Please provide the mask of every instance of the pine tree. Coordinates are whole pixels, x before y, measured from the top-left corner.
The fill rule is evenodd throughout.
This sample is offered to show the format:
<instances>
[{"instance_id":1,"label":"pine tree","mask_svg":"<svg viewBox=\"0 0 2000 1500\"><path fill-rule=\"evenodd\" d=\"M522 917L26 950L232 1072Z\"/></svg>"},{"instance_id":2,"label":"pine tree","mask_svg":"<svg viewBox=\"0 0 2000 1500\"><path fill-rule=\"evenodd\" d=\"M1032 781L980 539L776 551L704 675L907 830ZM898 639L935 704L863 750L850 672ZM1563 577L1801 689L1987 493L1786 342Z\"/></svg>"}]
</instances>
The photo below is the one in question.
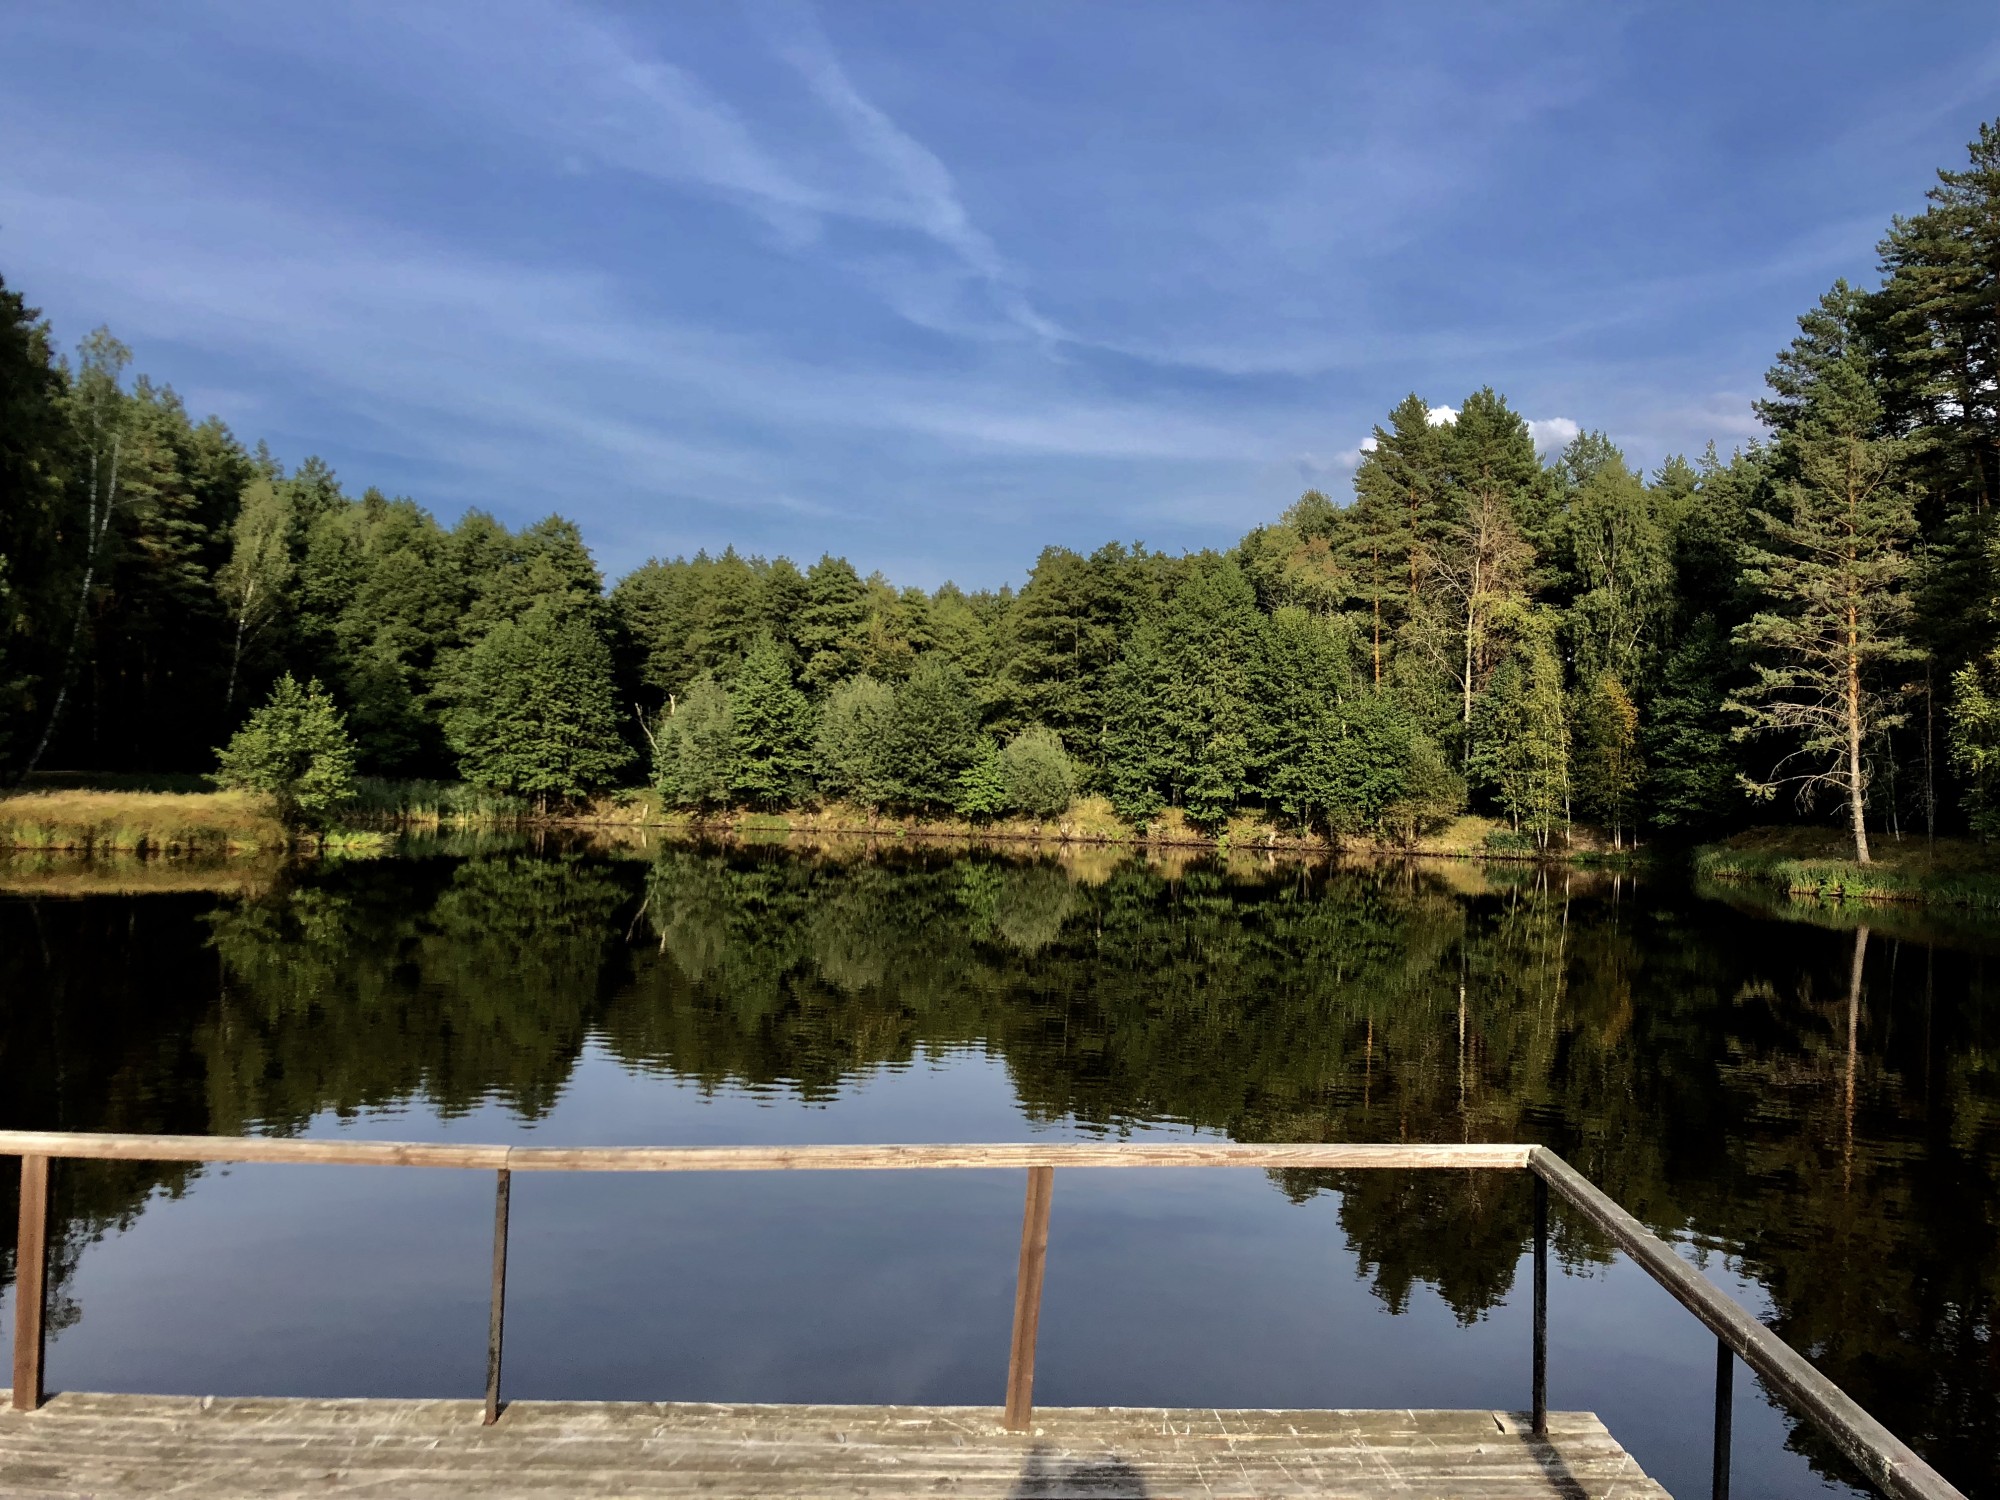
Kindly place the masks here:
<instances>
[{"instance_id":1,"label":"pine tree","mask_svg":"<svg viewBox=\"0 0 2000 1500\"><path fill-rule=\"evenodd\" d=\"M980 745L978 715L962 670L938 652L917 659L907 679L896 687L886 749L886 779L892 800L922 811L951 807L959 794L960 777L978 756Z\"/></svg>"},{"instance_id":2,"label":"pine tree","mask_svg":"<svg viewBox=\"0 0 2000 1500\"><path fill-rule=\"evenodd\" d=\"M1180 805L1196 823L1212 827L1224 820L1251 786L1254 724L1251 677L1261 625L1252 588L1235 560L1207 554L1194 558L1166 606L1140 623L1117 668L1109 702L1106 763L1115 802L1128 817L1147 819L1163 805Z\"/></svg>"},{"instance_id":3,"label":"pine tree","mask_svg":"<svg viewBox=\"0 0 2000 1500\"><path fill-rule=\"evenodd\" d=\"M1443 424L1433 423L1428 403L1413 393L1391 410L1388 428L1377 425L1362 451L1354 477L1355 501L1345 516L1340 541L1353 599L1367 612L1372 684L1379 689L1385 680L1385 661L1398 630L1415 616L1442 537L1442 504L1448 481Z\"/></svg>"},{"instance_id":4,"label":"pine tree","mask_svg":"<svg viewBox=\"0 0 2000 1500\"><path fill-rule=\"evenodd\" d=\"M806 698L794 685L784 648L770 634L761 635L753 644L729 689L736 758L730 787L744 802L761 807L785 806L797 800L809 788L812 766L810 750L811 712Z\"/></svg>"},{"instance_id":5,"label":"pine tree","mask_svg":"<svg viewBox=\"0 0 2000 1500\"><path fill-rule=\"evenodd\" d=\"M859 656L860 636L866 615L862 582L847 560L825 555L806 572L807 600L794 637L804 662L802 675L809 689L822 693L860 671Z\"/></svg>"},{"instance_id":6,"label":"pine tree","mask_svg":"<svg viewBox=\"0 0 2000 1500\"><path fill-rule=\"evenodd\" d=\"M316 680L302 686L288 673L279 679L266 703L251 714L226 747L217 751L218 769L211 778L218 787L261 792L273 798L280 820L288 830L325 828L339 808L353 796L354 750L340 711Z\"/></svg>"},{"instance_id":7,"label":"pine tree","mask_svg":"<svg viewBox=\"0 0 2000 1500\"><path fill-rule=\"evenodd\" d=\"M1429 572L1433 596L1451 622L1449 636L1438 630L1432 642L1440 664L1459 689L1461 727L1471 735L1474 701L1509 631L1524 613L1534 553L1524 531L1542 472L1526 423L1489 387L1470 395L1452 422L1444 442L1450 476L1441 531Z\"/></svg>"},{"instance_id":8,"label":"pine tree","mask_svg":"<svg viewBox=\"0 0 2000 1500\"><path fill-rule=\"evenodd\" d=\"M1761 594L1764 607L1737 631L1737 639L1752 655L1755 680L1731 696L1730 705L1741 717L1738 736L1779 734L1787 743L1777 763L1751 786L1762 797L1789 783L1806 803L1830 790L1846 804L1857 862L1870 862L1865 817L1868 780L1867 747L1903 717L1882 694L1902 685L1885 679L1915 657L1902 632L1908 611L1909 540L1916 523L1900 470L1906 444L1879 434L1881 412L1853 326L1857 298L1842 282L1801 323L1802 333L1770 377L1775 398L1760 408L1779 431L1779 509L1758 512L1765 543L1748 549L1745 577Z\"/></svg>"},{"instance_id":9,"label":"pine tree","mask_svg":"<svg viewBox=\"0 0 2000 1500\"><path fill-rule=\"evenodd\" d=\"M610 785L632 757L617 732L618 715L608 645L587 618L568 609L562 598L546 597L534 603L518 620L501 620L464 653L455 674L445 726L463 778L476 784L532 797L542 809L555 801L576 801Z\"/></svg>"}]
</instances>

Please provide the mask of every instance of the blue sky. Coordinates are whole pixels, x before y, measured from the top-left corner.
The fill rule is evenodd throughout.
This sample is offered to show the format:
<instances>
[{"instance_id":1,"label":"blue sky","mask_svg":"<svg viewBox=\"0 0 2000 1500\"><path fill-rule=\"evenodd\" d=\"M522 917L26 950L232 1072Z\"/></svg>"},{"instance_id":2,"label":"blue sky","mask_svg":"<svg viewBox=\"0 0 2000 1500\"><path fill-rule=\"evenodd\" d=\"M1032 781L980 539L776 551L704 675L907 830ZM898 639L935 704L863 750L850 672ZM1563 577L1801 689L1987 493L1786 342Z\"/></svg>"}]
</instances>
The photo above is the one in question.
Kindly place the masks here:
<instances>
[{"instance_id":1,"label":"blue sky","mask_svg":"<svg viewBox=\"0 0 2000 1500\"><path fill-rule=\"evenodd\" d=\"M1554 443L1577 425L1606 429L1638 463L1754 435L1748 403L1796 317L1837 275L1871 279L1876 239L2000 107L2000 9L1992 5L1360 5L1117 3L579 4L373 5L19 3L0 9L0 273L51 317L64 344L107 321L149 372L291 463L320 452L350 485L413 495L448 519L476 504L515 524L557 509L580 522L613 577L650 555L736 546L808 560L829 549L902 582L1018 583L1042 544L1224 545L1314 484L1345 499L1357 443L1405 392L1448 404L1491 382Z\"/></svg>"}]
</instances>

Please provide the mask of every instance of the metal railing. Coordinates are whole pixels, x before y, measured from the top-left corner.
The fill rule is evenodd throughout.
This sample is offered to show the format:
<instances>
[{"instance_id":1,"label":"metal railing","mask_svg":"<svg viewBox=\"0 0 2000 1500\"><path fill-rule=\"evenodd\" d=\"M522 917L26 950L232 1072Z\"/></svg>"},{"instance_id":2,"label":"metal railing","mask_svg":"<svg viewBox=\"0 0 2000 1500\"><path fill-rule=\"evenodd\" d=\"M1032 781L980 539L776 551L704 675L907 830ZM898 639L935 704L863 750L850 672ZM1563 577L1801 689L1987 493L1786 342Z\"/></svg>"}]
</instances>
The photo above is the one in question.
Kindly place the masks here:
<instances>
[{"instance_id":1,"label":"metal railing","mask_svg":"<svg viewBox=\"0 0 2000 1500\"><path fill-rule=\"evenodd\" d=\"M1730 1467L1730 1408L1734 1360L1741 1357L1775 1395L1826 1437L1878 1489L1897 1500L1964 1500L1959 1491L1824 1375L1553 1151L1534 1145L1115 1143L745 1147L524 1147L325 1140L0 1131L0 1155L22 1159L12 1398L16 1409L36 1410L43 1398L49 1163L54 1159L405 1166L494 1171L496 1190L485 1422L499 1419L511 1176L517 1171L718 1171L1024 1169L1028 1174L1004 1412L1005 1426L1018 1431L1030 1425L1036 1343L1055 1169L1222 1166L1322 1170L1526 1170L1535 1179L1531 1415L1534 1434L1547 1431L1547 1278L1550 1190L1594 1225L1716 1335L1717 1353L1712 1483L1716 1500L1727 1498Z\"/></svg>"}]
</instances>

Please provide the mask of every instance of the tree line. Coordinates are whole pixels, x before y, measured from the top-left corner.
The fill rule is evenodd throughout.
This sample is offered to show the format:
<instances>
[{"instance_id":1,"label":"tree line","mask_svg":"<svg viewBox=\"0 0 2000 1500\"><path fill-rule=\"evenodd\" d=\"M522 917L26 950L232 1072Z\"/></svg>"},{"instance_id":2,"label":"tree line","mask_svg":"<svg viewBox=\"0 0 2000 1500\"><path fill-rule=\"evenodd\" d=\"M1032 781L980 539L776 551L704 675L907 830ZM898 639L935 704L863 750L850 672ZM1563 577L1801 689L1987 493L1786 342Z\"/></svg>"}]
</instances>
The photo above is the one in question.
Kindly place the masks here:
<instances>
[{"instance_id":1,"label":"tree line","mask_svg":"<svg viewBox=\"0 0 2000 1500\"><path fill-rule=\"evenodd\" d=\"M1409 395L1363 443L1349 498L1311 492L1231 548L1171 556L1134 545L1045 549L1018 590L904 589L830 555L808 566L734 552L650 561L607 588L576 525L556 515L515 532L476 509L448 527L411 499L347 492L319 459L290 470L129 368L130 352L100 329L64 359L19 293L0 288L0 749L12 777L51 767L202 770L276 683L313 684L364 773L452 777L554 803L646 781L682 808L783 807L825 799L932 814L1056 816L1084 792L1143 824L1174 808L1202 828L1248 813L1301 829L1409 837L1470 807L1547 846L1577 822L1697 835L1782 807L1841 816L1865 860L1870 829L2000 833L2000 642L1993 507L2000 468L2000 127L1983 125L1964 168L1940 172L1922 212L1891 224L1874 289L1836 283L1768 373L1764 441L1639 473L1603 433L1585 432L1545 463L1524 420L1489 386L1448 407Z\"/></svg>"}]
</instances>

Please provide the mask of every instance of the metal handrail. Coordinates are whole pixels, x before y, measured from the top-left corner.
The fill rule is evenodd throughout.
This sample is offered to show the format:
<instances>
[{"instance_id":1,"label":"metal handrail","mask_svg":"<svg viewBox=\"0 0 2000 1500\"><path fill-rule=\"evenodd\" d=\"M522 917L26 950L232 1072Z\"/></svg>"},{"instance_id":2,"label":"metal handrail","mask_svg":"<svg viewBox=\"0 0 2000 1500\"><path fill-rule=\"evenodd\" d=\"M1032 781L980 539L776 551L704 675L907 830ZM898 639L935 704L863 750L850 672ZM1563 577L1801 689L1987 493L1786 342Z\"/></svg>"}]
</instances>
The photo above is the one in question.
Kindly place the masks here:
<instances>
[{"instance_id":1,"label":"metal handrail","mask_svg":"<svg viewBox=\"0 0 2000 1500\"><path fill-rule=\"evenodd\" d=\"M498 1420L511 1174L515 1171L717 1171L1022 1169L1028 1174L1005 1412L1007 1427L1024 1430L1030 1422L1034 1360L1054 1169L1251 1166L1269 1169L1374 1170L1527 1170L1536 1182L1532 1429L1546 1433L1548 1194L1550 1189L1597 1227L1718 1337L1714 1480L1715 1500L1728 1494L1732 1357L1741 1357L1776 1395L1813 1425L1882 1492L1899 1500L1965 1500L1961 1493L1848 1395L1595 1185L1547 1147L1520 1144L1214 1143L1202 1141L1020 1144L688 1147L532 1147L308 1139L0 1131L0 1155L22 1158L12 1399L16 1409L35 1410L43 1399L49 1163L54 1159L383 1165L495 1171L495 1230L485 1421Z\"/></svg>"}]
</instances>

